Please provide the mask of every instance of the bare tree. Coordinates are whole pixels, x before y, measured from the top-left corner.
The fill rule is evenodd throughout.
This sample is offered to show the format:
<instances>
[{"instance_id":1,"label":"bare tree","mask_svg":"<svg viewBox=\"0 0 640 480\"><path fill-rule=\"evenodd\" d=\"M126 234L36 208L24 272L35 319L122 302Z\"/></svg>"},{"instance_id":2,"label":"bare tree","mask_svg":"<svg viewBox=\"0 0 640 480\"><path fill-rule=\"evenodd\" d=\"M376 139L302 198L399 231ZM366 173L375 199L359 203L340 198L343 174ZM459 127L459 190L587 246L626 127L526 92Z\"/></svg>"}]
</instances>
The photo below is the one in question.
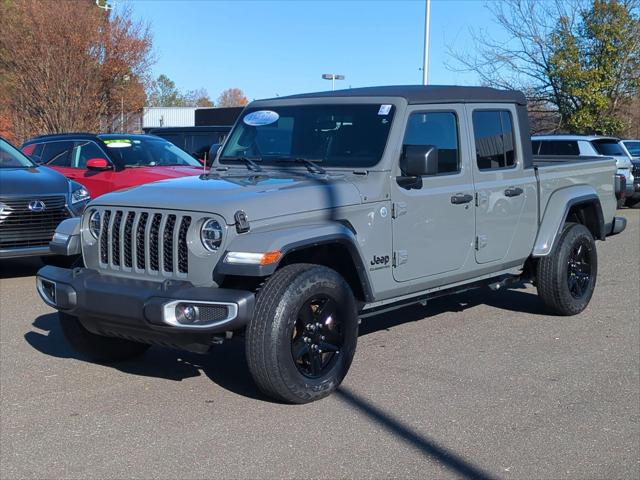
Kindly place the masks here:
<instances>
[{"instance_id":1,"label":"bare tree","mask_svg":"<svg viewBox=\"0 0 640 480\"><path fill-rule=\"evenodd\" d=\"M471 31L476 48L463 52L449 51L454 61L450 69L475 72L483 84L502 88L523 90L530 101L530 111L544 130L572 129L585 131L608 130L610 134L623 129L623 122L616 122L616 115L621 115L620 107L638 94L640 50L640 26L637 0L503 0L489 3L488 8L492 13L500 35L496 36L486 29Z\"/></svg>"},{"instance_id":2,"label":"bare tree","mask_svg":"<svg viewBox=\"0 0 640 480\"><path fill-rule=\"evenodd\" d=\"M217 102L218 107L232 107L243 106L247 104L248 100L241 89L237 88L230 88L223 91L220 95Z\"/></svg>"},{"instance_id":3,"label":"bare tree","mask_svg":"<svg viewBox=\"0 0 640 480\"><path fill-rule=\"evenodd\" d=\"M21 141L36 134L81 130L93 131L99 128L101 118L114 116L123 109L134 112L142 107L145 99L143 86L148 68L152 62L150 33L147 27L131 20L130 12L124 11L117 16L96 7L95 2L88 0L65 2L46 0L22 0L18 2L0 2L0 16L3 20L0 41L0 98L6 99L6 109L15 139Z\"/></svg>"}]
</instances>

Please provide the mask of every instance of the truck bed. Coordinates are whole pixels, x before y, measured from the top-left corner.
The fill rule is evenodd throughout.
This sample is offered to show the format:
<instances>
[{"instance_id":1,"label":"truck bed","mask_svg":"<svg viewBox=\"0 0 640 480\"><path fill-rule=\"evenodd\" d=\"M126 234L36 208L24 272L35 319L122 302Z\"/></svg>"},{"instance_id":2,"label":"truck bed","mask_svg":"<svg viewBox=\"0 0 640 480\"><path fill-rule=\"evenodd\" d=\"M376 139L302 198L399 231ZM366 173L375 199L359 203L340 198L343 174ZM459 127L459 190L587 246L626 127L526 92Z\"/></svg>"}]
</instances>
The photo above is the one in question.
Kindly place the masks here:
<instances>
[{"instance_id":1,"label":"truck bed","mask_svg":"<svg viewBox=\"0 0 640 480\"><path fill-rule=\"evenodd\" d=\"M596 190L601 202L603 216L606 222L615 217L616 203L614 183L614 176L616 169L616 162L614 158L588 157L543 157L535 156L533 161L539 185L539 206L540 218L544 216L551 195L562 188L579 185L591 186Z\"/></svg>"}]
</instances>

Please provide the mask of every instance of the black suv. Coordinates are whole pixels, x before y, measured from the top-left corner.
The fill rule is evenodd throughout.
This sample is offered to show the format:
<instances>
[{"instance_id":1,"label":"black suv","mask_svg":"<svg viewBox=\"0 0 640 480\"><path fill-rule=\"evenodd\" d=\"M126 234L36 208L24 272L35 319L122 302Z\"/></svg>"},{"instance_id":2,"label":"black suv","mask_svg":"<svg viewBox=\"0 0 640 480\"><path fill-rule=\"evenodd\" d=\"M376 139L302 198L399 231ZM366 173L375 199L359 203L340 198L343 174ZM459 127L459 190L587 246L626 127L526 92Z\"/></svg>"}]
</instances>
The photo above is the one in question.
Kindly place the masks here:
<instances>
[{"instance_id":1,"label":"black suv","mask_svg":"<svg viewBox=\"0 0 640 480\"><path fill-rule=\"evenodd\" d=\"M189 153L198 159L202 161L206 158L210 161L217 151L217 147L224 142L224 140L233 126L228 125L226 126L211 126L177 127L155 128L149 130L148 133L166 139Z\"/></svg>"}]
</instances>

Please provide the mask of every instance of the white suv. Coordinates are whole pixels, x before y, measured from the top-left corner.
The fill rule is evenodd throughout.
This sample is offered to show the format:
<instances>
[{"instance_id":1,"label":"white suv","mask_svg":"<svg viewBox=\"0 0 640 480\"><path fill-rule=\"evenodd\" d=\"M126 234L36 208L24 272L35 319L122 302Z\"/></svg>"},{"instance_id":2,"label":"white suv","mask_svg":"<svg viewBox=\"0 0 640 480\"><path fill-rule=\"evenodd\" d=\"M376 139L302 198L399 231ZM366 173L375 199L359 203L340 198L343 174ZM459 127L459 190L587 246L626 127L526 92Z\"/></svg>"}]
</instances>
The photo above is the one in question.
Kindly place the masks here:
<instances>
[{"instance_id":1,"label":"white suv","mask_svg":"<svg viewBox=\"0 0 640 480\"><path fill-rule=\"evenodd\" d=\"M614 137L600 136L566 135L546 135L542 136L532 136L533 155L560 157L564 156L571 157L595 157L602 156L616 158L617 174L623 176L626 182L625 195L631 198L634 194L634 183L633 166L631 157L626 150L620 144L620 139Z\"/></svg>"}]
</instances>

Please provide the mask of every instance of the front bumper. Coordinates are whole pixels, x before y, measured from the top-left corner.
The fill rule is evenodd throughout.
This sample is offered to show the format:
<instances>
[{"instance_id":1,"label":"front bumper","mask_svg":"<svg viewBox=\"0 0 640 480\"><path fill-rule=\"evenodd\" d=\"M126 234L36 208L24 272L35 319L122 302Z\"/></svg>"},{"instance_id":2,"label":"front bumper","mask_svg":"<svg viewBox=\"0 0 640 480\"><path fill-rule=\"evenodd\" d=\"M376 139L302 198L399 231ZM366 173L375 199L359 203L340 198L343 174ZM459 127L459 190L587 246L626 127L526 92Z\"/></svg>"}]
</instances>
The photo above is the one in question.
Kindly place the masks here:
<instances>
[{"instance_id":1,"label":"front bumper","mask_svg":"<svg viewBox=\"0 0 640 480\"><path fill-rule=\"evenodd\" d=\"M608 236L613 235L620 233L626 229L627 219L624 217L614 217L612 222L607 228Z\"/></svg>"},{"instance_id":2,"label":"front bumper","mask_svg":"<svg viewBox=\"0 0 640 480\"><path fill-rule=\"evenodd\" d=\"M219 343L220 334L243 328L252 316L255 298L253 292L216 288L194 287L189 282L169 281L159 283L102 275L95 271L83 268L69 269L47 266L39 270L36 281L38 292L45 303L59 310L79 318L84 327L94 333L201 352L206 351L213 343ZM182 324L176 320L175 309L177 304L195 305L199 312L205 312L210 321L191 324Z\"/></svg>"}]
</instances>

